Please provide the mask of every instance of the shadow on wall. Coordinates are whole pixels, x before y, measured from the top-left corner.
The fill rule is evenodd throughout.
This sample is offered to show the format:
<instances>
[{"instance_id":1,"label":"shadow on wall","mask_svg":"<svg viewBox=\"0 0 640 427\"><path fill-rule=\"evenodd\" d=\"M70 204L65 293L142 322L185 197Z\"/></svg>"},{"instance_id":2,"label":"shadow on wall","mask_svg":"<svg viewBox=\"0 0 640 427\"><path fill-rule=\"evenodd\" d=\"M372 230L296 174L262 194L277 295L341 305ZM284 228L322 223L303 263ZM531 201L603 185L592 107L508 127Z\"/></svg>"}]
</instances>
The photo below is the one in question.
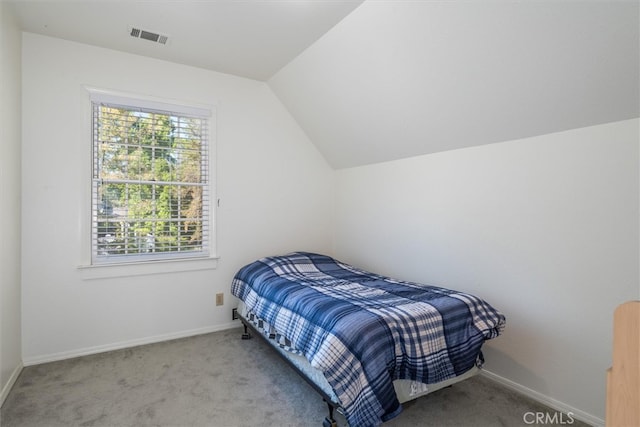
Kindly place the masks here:
<instances>
[{"instance_id":1,"label":"shadow on wall","mask_svg":"<svg viewBox=\"0 0 640 427\"><path fill-rule=\"evenodd\" d=\"M497 380L506 380L506 373L517 372L521 383L526 383L528 388L545 395L548 393L549 389L544 379L537 375L531 370L500 349L487 343L482 348L485 361L484 371L491 377L498 376ZM508 318L507 321L507 326L504 333L496 339L505 339L508 335Z\"/></svg>"}]
</instances>

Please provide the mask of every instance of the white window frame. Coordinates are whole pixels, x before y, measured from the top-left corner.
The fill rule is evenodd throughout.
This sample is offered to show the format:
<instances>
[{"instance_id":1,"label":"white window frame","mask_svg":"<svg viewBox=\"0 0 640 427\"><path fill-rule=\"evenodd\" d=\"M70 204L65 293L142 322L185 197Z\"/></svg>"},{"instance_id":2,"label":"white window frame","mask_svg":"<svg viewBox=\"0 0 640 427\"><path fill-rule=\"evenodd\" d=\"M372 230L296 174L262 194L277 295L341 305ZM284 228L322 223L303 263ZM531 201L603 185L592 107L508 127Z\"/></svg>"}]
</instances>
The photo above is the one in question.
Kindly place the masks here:
<instances>
[{"instance_id":1,"label":"white window frame","mask_svg":"<svg viewBox=\"0 0 640 427\"><path fill-rule=\"evenodd\" d=\"M79 267L83 270L83 276L88 279L98 278L197 270L215 268L217 264L215 210L217 206L215 188L215 158L215 107L211 105L196 104L145 96L86 87L89 93L90 117L89 126L93 117L93 103L100 103L112 104L159 111L168 111L191 116L199 116L207 119L209 132L208 145L209 178L208 189L209 197L208 202L209 222L207 243L208 249L207 253L187 254L175 254L160 256L146 256L124 257L111 256L107 259L96 260L94 255L96 250L93 240L94 236L94 215L92 211L94 205L93 164L94 160L93 147L91 151L91 163L89 179L91 188L91 196L88 205L90 219L87 227L83 227L88 233L89 242L87 246L82 245L89 252L82 257L88 261ZM93 146L94 134L90 134L90 145ZM116 272L112 267L118 267Z\"/></svg>"}]
</instances>

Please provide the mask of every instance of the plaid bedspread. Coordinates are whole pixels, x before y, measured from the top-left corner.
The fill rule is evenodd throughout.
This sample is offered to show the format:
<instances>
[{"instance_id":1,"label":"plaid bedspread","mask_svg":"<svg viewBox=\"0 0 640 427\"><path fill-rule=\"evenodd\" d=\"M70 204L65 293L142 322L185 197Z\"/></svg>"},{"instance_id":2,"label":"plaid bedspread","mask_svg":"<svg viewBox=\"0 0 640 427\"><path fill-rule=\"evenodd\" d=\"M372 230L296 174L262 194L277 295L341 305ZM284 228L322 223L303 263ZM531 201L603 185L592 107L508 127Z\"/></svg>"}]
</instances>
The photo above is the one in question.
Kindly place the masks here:
<instances>
[{"instance_id":1,"label":"plaid bedspread","mask_svg":"<svg viewBox=\"0 0 640 427\"><path fill-rule=\"evenodd\" d=\"M263 258L240 269L232 281L232 294L243 300L249 310L269 323L309 360L312 366L322 371L338 397L350 426L376 426L398 415L402 409L396 397L392 382L396 379L410 379L428 384L442 381L461 374L472 368L481 357L480 349L484 341L498 336L505 324L505 317L484 301L474 296L447 289L396 280L367 272L323 255L298 252L287 255Z\"/></svg>"}]
</instances>

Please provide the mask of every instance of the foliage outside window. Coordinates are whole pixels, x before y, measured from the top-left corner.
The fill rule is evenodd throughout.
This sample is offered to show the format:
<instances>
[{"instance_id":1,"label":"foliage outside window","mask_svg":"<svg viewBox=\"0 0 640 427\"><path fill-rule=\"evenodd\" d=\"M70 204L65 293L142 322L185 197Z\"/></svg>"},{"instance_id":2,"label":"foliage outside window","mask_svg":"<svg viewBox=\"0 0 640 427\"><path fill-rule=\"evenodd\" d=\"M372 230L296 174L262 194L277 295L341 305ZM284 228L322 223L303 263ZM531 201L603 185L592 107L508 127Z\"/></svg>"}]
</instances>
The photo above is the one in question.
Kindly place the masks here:
<instances>
[{"instance_id":1,"label":"foliage outside window","mask_svg":"<svg viewBox=\"0 0 640 427\"><path fill-rule=\"evenodd\" d=\"M93 102L93 169L92 192L92 263L152 260L209 255L209 206L208 117L176 113L101 102Z\"/></svg>"}]
</instances>

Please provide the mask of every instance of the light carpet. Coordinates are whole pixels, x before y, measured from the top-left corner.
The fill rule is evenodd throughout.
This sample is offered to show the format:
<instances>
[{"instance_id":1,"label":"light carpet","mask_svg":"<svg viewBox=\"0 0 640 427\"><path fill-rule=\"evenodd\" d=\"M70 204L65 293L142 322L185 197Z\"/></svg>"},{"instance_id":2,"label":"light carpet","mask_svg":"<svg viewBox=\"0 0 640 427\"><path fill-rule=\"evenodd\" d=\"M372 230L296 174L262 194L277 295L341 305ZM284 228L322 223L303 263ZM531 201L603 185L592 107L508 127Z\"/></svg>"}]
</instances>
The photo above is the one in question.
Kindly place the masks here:
<instances>
[{"instance_id":1,"label":"light carpet","mask_svg":"<svg viewBox=\"0 0 640 427\"><path fill-rule=\"evenodd\" d=\"M260 339L240 340L241 328L28 367L24 369L0 411L0 426L5 427L34 427L83 426L119 427L140 426L184 427L289 426L320 426L328 413L326 405L315 391L278 357L276 352ZM388 427L415 426L529 426L532 418L525 413L545 412L554 415L556 411L545 407L482 376L476 377L405 404L403 412L396 418L383 425ZM587 425L566 417L555 418L563 425L582 426ZM347 424L339 413L336 417L340 427Z\"/></svg>"}]
</instances>

